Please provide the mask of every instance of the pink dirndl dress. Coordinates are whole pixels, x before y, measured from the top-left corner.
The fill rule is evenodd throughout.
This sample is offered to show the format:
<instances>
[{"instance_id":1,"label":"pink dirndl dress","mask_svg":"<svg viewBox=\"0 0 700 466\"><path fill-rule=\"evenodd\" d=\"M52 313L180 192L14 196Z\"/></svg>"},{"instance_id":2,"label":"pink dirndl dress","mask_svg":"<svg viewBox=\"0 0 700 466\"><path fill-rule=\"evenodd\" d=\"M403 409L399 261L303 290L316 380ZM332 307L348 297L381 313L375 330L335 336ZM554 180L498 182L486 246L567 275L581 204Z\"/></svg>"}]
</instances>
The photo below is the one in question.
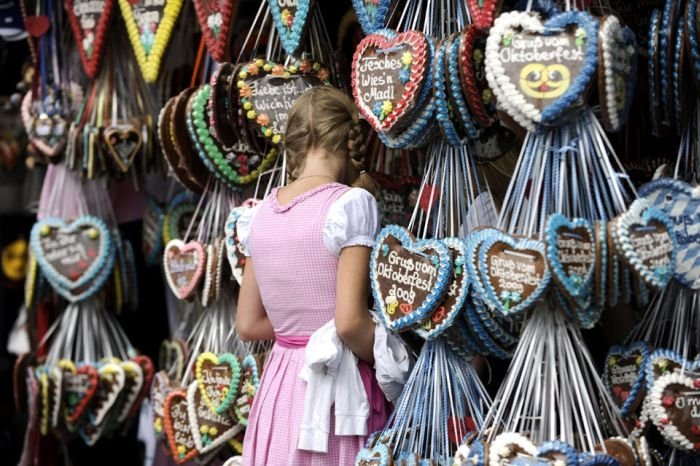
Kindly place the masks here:
<instances>
[{"instance_id":1,"label":"pink dirndl dress","mask_svg":"<svg viewBox=\"0 0 700 466\"><path fill-rule=\"evenodd\" d=\"M331 419L327 454L297 450L300 424L304 408L305 382L298 376L304 365L305 346L312 333L334 318L338 259L329 249L324 235L328 228L327 215L331 206L350 190L347 186L333 183L320 186L305 193L284 205L279 205L275 189L246 221L249 225L239 227L239 234L248 227L248 237L241 236L255 265L255 272L263 303L276 335L276 341L266 362L260 385L253 404L244 441L243 464L247 466L291 466L352 465L359 450L364 446L365 438L357 436L335 436ZM377 383L372 368L361 362L359 368L370 406L367 433L371 434L384 426L388 416L386 400ZM376 215L373 227L361 214L341 219L343 233L337 242L340 248L353 245L370 245L376 232ZM365 196L361 196L367 207L376 209L375 201L368 202ZM341 216L347 209L340 209Z\"/></svg>"}]
</instances>

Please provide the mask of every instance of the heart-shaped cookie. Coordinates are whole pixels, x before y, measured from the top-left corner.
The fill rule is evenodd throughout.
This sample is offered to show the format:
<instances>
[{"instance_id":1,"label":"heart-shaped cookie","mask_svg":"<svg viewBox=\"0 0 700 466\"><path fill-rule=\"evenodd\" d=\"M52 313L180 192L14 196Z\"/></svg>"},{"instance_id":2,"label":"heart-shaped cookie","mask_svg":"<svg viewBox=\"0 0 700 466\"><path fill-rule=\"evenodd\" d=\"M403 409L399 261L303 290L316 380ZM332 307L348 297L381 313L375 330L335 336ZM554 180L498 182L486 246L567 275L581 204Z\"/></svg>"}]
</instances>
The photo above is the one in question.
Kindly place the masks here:
<instances>
[{"instance_id":1,"label":"heart-shaped cookie","mask_svg":"<svg viewBox=\"0 0 700 466\"><path fill-rule=\"evenodd\" d=\"M389 225L382 230L377 238L371 255L370 272L371 283L376 307L381 318L386 326L393 331L403 330L416 325L427 317L441 301L451 278L452 267L449 249L438 240L424 240L417 242L404 228L394 225Z\"/></svg>"},{"instance_id":2,"label":"heart-shaped cookie","mask_svg":"<svg viewBox=\"0 0 700 466\"><path fill-rule=\"evenodd\" d=\"M645 372L647 393L650 393L656 380L662 376L669 373L692 372L700 372L700 359L689 360L677 352L662 348L653 351L648 357Z\"/></svg>"},{"instance_id":3,"label":"heart-shaped cookie","mask_svg":"<svg viewBox=\"0 0 700 466\"><path fill-rule=\"evenodd\" d=\"M427 340L431 340L436 338L451 326L457 316L461 312L468 294L469 283L466 271L466 246L463 241L457 238L446 238L441 240L449 249L453 265L453 272L446 290L444 299L430 315L427 319L425 319L415 331L420 336Z\"/></svg>"},{"instance_id":4,"label":"heart-shaped cookie","mask_svg":"<svg viewBox=\"0 0 700 466\"><path fill-rule=\"evenodd\" d=\"M635 34L629 27L622 26L619 19L615 16L606 16L602 20L599 32L599 53L598 90L603 126L610 131L618 131L626 121L633 99L637 75L637 60Z\"/></svg>"},{"instance_id":5,"label":"heart-shaped cookie","mask_svg":"<svg viewBox=\"0 0 700 466\"><path fill-rule=\"evenodd\" d=\"M700 289L700 269L697 265L700 260L700 221L698 221L698 212L700 212L700 188L691 186L683 181L668 179L659 179L646 184L640 188L639 195L647 200L653 206L663 211L670 217L672 226L676 239L676 256L674 272L674 278L683 285L695 290Z\"/></svg>"},{"instance_id":6,"label":"heart-shaped cookie","mask_svg":"<svg viewBox=\"0 0 700 466\"><path fill-rule=\"evenodd\" d=\"M115 253L108 228L100 218L89 216L83 216L68 224L57 218L49 217L40 220L33 226L30 236L30 244L32 251L43 274L60 294L72 302L84 299L98 291L109 277L115 258Z\"/></svg>"},{"instance_id":7,"label":"heart-shaped cookie","mask_svg":"<svg viewBox=\"0 0 700 466\"><path fill-rule=\"evenodd\" d=\"M362 449L357 455L355 463L356 466L388 466L393 465L391 449L385 444L377 441L374 446Z\"/></svg>"},{"instance_id":8,"label":"heart-shaped cookie","mask_svg":"<svg viewBox=\"0 0 700 466\"><path fill-rule=\"evenodd\" d=\"M257 391L260 381L260 371L256 357L253 355L247 355L241 363L241 385L233 407L236 417L241 425L247 426L250 413L255 395Z\"/></svg>"},{"instance_id":9,"label":"heart-shaped cookie","mask_svg":"<svg viewBox=\"0 0 700 466\"><path fill-rule=\"evenodd\" d=\"M632 270L637 273L646 284L655 288L664 288L672 277L676 259L675 244L675 236L670 218L662 211L654 207L650 207L647 201L636 200L614 225L615 237L619 244L622 258Z\"/></svg>"},{"instance_id":10,"label":"heart-shaped cookie","mask_svg":"<svg viewBox=\"0 0 700 466\"><path fill-rule=\"evenodd\" d=\"M665 439L675 447L696 452L700 451L700 377L695 373L688 375L680 373L669 373L657 378L649 394L649 401L651 408L651 419Z\"/></svg>"},{"instance_id":11,"label":"heart-shaped cookie","mask_svg":"<svg viewBox=\"0 0 700 466\"><path fill-rule=\"evenodd\" d=\"M502 0L465 0L471 16L472 22L477 28L486 30L490 28L493 24L494 17L501 6Z\"/></svg>"},{"instance_id":12,"label":"heart-shaped cookie","mask_svg":"<svg viewBox=\"0 0 700 466\"><path fill-rule=\"evenodd\" d=\"M152 383L150 387L150 400L153 413L153 428L157 436L164 435L164 408L165 400L168 395L173 389L167 371L162 370L154 375Z\"/></svg>"},{"instance_id":13,"label":"heart-shaped cookie","mask_svg":"<svg viewBox=\"0 0 700 466\"><path fill-rule=\"evenodd\" d=\"M593 227L588 220L580 218L570 220L561 214L555 213L549 217L545 226L545 233L546 255L554 281L568 297L582 307L588 307L594 288L596 249L595 235Z\"/></svg>"},{"instance_id":14,"label":"heart-shaped cookie","mask_svg":"<svg viewBox=\"0 0 700 466\"><path fill-rule=\"evenodd\" d=\"M372 34L383 28L387 19L392 0L352 0L352 4L363 31L366 35Z\"/></svg>"},{"instance_id":15,"label":"heart-shaped cookie","mask_svg":"<svg viewBox=\"0 0 700 466\"><path fill-rule=\"evenodd\" d=\"M206 255L201 244L195 241L185 243L181 240L177 239L173 239L165 246L163 262L167 283L173 292L179 299L184 300L193 295L203 275L206 259Z\"/></svg>"},{"instance_id":16,"label":"heart-shaped cookie","mask_svg":"<svg viewBox=\"0 0 700 466\"><path fill-rule=\"evenodd\" d=\"M88 77L94 79L98 73L102 50L114 6L114 0L66 0L65 7L71 26L75 42L80 55L84 71Z\"/></svg>"},{"instance_id":17,"label":"heart-shaped cookie","mask_svg":"<svg viewBox=\"0 0 700 466\"><path fill-rule=\"evenodd\" d=\"M144 355L136 355L130 359L140 366L143 376L143 383L141 389L132 405L127 417L132 418L137 415L140 409L141 403L149 391L154 374L154 368L153 363L149 357Z\"/></svg>"},{"instance_id":18,"label":"heart-shaped cookie","mask_svg":"<svg viewBox=\"0 0 700 466\"><path fill-rule=\"evenodd\" d=\"M552 466L564 465L569 466L578 466L578 455L575 449L566 443L558 441L546 442L538 446L521 434L513 433L502 433L494 438L488 448L489 458L489 464L512 464Z\"/></svg>"},{"instance_id":19,"label":"heart-shaped cookie","mask_svg":"<svg viewBox=\"0 0 700 466\"><path fill-rule=\"evenodd\" d=\"M35 106L40 104L33 101L34 95L30 89L25 95L22 101L21 110L22 121L25 127L31 145L43 155L50 158L56 158L63 153L67 143L67 124L65 119L58 113L49 116L48 114L41 112L41 108L36 109Z\"/></svg>"},{"instance_id":20,"label":"heart-shaped cookie","mask_svg":"<svg viewBox=\"0 0 700 466\"><path fill-rule=\"evenodd\" d=\"M484 302L501 317L508 319L520 318L529 309L544 295L550 282L551 274L545 258L545 244L539 241L514 237L506 233L492 230L479 247L477 267L485 291Z\"/></svg>"},{"instance_id":21,"label":"heart-shaped cookie","mask_svg":"<svg viewBox=\"0 0 700 466\"><path fill-rule=\"evenodd\" d=\"M198 388L198 381L190 383L187 393L187 403L189 424L197 451L201 454L205 454L216 450L230 440L237 434L243 430L243 426L239 424L232 418L228 412L224 412L220 414L215 413L209 408L205 402L201 392Z\"/></svg>"},{"instance_id":22,"label":"heart-shaped cookie","mask_svg":"<svg viewBox=\"0 0 700 466\"><path fill-rule=\"evenodd\" d=\"M172 31L182 7L182 0L165 0L154 2L146 0L119 0L119 6L124 19L128 35L137 61L142 74L147 83L153 83L157 79L162 58L167 48Z\"/></svg>"},{"instance_id":23,"label":"heart-shaped cookie","mask_svg":"<svg viewBox=\"0 0 700 466\"><path fill-rule=\"evenodd\" d=\"M227 58L229 53L228 47L231 34L231 27L237 14L238 8L238 0L195 0L194 3L198 21L209 53L216 61L221 62Z\"/></svg>"},{"instance_id":24,"label":"heart-shaped cookie","mask_svg":"<svg viewBox=\"0 0 700 466\"><path fill-rule=\"evenodd\" d=\"M407 31L390 38L380 34L372 34L366 37L358 44L353 57L352 65L351 84L355 101L361 113L376 131L382 133L396 132L406 126L413 110L420 105L419 96L430 73L429 39L418 31Z\"/></svg>"},{"instance_id":25,"label":"heart-shaped cookie","mask_svg":"<svg viewBox=\"0 0 700 466\"><path fill-rule=\"evenodd\" d=\"M208 351L199 355L196 360L195 370L196 378L203 400L213 413L221 414L227 411L238 395L241 371L241 366L237 357L229 352L217 355Z\"/></svg>"},{"instance_id":26,"label":"heart-shaped cookie","mask_svg":"<svg viewBox=\"0 0 700 466\"><path fill-rule=\"evenodd\" d=\"M142 138L140 129L131 124L122 123L124 124L113 125L106 128L103 132L104 143L111 160L120 172L126 173L132 164L142 145ZM125 3L126 0L119 0Z\"/></svg>"},{"instance_id":27,"label":"heart-shaped cookie","mask_svg":"<svg viewBox=\"0 0 700 466\"><path fill-rule=\"evenodd\" d=\"M96 389L88 410L88 419L92 426L99 426L105 419L108 413L114 405L124 387L126 377L124 370L121 365L115 362L103 362L98 366L97 371L98 381Z\"/></svg>"},{"instance_id":28,"label":"heart-shaped cookie","mask_svg":"<svg viewBox=\"0 0 700 466\"><path fill-rule=\"evenodd\" d=\"M138 407L137 401L141 394L145 382L145 378L142 367L136 361L128 360L120 363L125 375L124 385L120 396L118 410L116 414L116 422L120 423L124 422L132 411L134 407Z\"/></svg>"},{"instance_id":29,"label":"heart-shaped cookie","mask_svg":"<svg viewBox=\"0 0 700 466\"><path fill-rule=\"evenodd\" d=\"M195 444L188 417L188 410L187 391L179 389L170 392L165 399L163 410L163 422L171 455L177 464L181 464L185 463L195 458L198 454Z\"/></svg>"},{"instance_id":30,"label":"heart-shaped cookie","mask_svg":"<svg viewBox=\"0 0 700 466\"><path fill-rule=\"evenodd\" d=\"M598 20L583 11L570 11L554 15L544 24L534 13L522 12L504 13L497 18L487 40L485 55L487 80L498 100L498 105L525 129L532 131L539 124L557 124L561 116L583 97L597 69L598 55Z\"/></svg>"},{"instance_id":31,"label":"heart-shaped cookie","mask_svg":"<svg viewBox=\"0 0 700 466\"><path fill-rule=\"evenodd\" d=\"M636 342L626 348L621 346L612 346L608 352L603 374L603 382L613 401L619 409L622 416L626 417L636 409L642 401L646 393L645 387L646 383L645 371L649 354L649 349L647 344L643 342Z\"/></svg>"},{"instance_id":32,"label":"heart-shaped cookie","mask_svg":"<svg viewBox=\"0 0 700 466\"><path fill-rule=\"evenodd\" d=\"M267 0L272 14L273 20L283 46L288 55L294 56L299 47L306 29L310 12L315 0Z\"/></svg>"},{"instance_id":33,"label":"heart-shaped cookie","mask_svg":"<svg viewBox=\"0 0 700 466\"><path fill-rule=\"evenodd\" d=\"M83 365L76 367L71 361L65 360L61 360L58 365L63 371L63 390L64 419L68 425L75 425L82 420L83 416L86 412L86 408L90 405L98 385L98 375L96 370L90 365Z\"/></svg>"},{"instance_id":34,"label":"heart-shaped cookie","mask_svg":"<svg viewBox=\"0 0 700 466\"><path fill-rule=\"evenodd\" d=\"M242 286L244 269L245 265L246 257L248 253L245 246L239 239L237 229L237 222L241 215L245 212L259 204L260 201L253 199L249 199L240 206L232 209L228 217L224 227L225 238L225 242L227 253L227 258L232 271L233 276L240 286Z\"/></svg>"}]
</instances>

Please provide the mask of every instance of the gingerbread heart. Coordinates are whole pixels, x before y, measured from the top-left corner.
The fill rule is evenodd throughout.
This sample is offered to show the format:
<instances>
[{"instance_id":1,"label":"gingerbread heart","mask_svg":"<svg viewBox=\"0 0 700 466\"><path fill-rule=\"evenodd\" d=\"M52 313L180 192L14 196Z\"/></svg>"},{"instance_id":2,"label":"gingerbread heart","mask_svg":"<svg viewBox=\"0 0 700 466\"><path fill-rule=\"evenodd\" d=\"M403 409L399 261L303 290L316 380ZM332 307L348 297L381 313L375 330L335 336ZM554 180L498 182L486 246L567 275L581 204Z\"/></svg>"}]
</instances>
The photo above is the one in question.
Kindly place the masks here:
<instances>
[{"instance_id":1,"label":"gingerbread heart","mask_svg":"<svg viewBox=\"0 0 700 466\"><path fill-rule=\"evenodd\" d=\"M185 342L179 339L173 339L171 340L165 340L161 343L159 353L159 367L167 371L169 375L175 379L181 379L184 369L185 360L187 356L187 346Z\"/></svg>"},{"instance_id":2,"label":"gingerbread heart","mask_svg":"<svg viewBox=\"0 0 700 466\"><path fill-rule=\"evenodd\" d=\"M664 348L660 348L653 351L648 357L645 370L646 384L647 393L650 393L656 381L662 376L670 373L691 372L700 372L700 359L693 360L689 360L676 352Z\"/></svg>"},{"instance_id":3,"label":"gingerbread heart","mask_svg":"<svg viewBox=\"0 0 700 466\"><path fill-rule=\"evenodd\" d=\"M198 453L194 441L193 432L191 431L188 416L188 410L187 391L179 389L170 392L165 399L163 415L163 422L170 451L175 462L179 464L185 463L195 458Z\"/></svg>"},{"instance_id":4,"label":"gingerbread heart","mask_svg":"<svg viewBox=\"0 0 700 466\"><path fill-rule=\"evenodd\" d=\"M643 342L636 342L626 348L621 346L612 346L608 352L603 374L603 382L613 401L620 411L621 416L626 417L638 407L646 393L645 386L646 382L645 371L649 354L649 346Z\"/></svg>"},{"instance_id":5,"label":"gingerbread heart","mask_svg":"<svg viewBox=\"0 0 700 466\"><path fill-rule=\"evenodd\" d=\"M205 403L213 413L221 414L227 411L238 395L241 370L240 362L237 357L230 353L224 353L218 356L210 352L204 352L197 357L195 368L196 378L201 395Z\"/></svg>"},{"instance_id":6,"label":"gingerbread heart","mask_svg":"<svg viewBox=\"0 0 700 466\"><path fill-rule=\"evenodd\" d=\"M366 35L372 34L383 28L387 19L392 0L351 0L359 22L363 30Z\"/></svg>"},{"instance_id":7,"label":"gingerbread heart","mask_svg":"<svg viewBox=\"0 0 700 466\"><path fill-rule=\"evenodd\" d=\"M216 450L230 440L237 434L243 430L243 426L239 424L226 412L219 414L212 412L205 402L201 392L198 388L198 382L195 381L190 384L187 393L188 418L191 431L197 451L201 454L205 454Z\"/></svg>"},{"instance_id":8,"label":"gingerbread heart","mask_svg":"<svg viewBox=\"0 0 700 466\"><path fill-rule=\"evenodd\" d=\"M566 443L558 441L546 442L538 446L522 435L515 433L503 433L494 438L489 447L488 451L490 464L512 464L552 466L564 465L569 466L578 466L578 455L575 449Z\"/></svg>"},{"instance_id":9,"label":"gingerbread heart","mask_svg":"<svg viewBox=\"0 0 700 466\"><path fill-rule=\"evenodd\" d=\"M466 271L466 246L463 241L457 238L446 238L441 241L449 248L453 265L453 271L444 299L431 314L415 331L420 336L427 340L431 340L436 338L451 326L457 316L461 312L468 294L469 283Z\"/></svg>"},{"instance_id":10,"label":"gingerbread heart","mask_svg":"<svg viewBox=\"0 0 700 466\"><path fill-rule=\"evenodd\" d=\"M143 376L143 383L141 389L132 405L127 417L132 418L138 414L142 402L149 391L154 374L154 368L153 363L149 357L144 355L136 355L130 359L140 366Z\"/></svg>"},{"instance_id":11,"label":"gingerbread heart","mask_svg":"<svg viewBox=\"0 0 700 466\"><path fill-rule=\"evenodd\" d=\"M231 32L231 26L235 19L238 8L238 0L195 0L194 4L199 24L202 31L209 54L218 62L224 61L228 55L228 48Z\"/></svg>"},{"instance_id":12,"label":"gingerbread heart","mask_svg":"<svg viewBox=\"0 0 700 466\"><path fill-rule=\"evenodd\" d=\"M63 389L64 419L69 424L75 425L82 419L96 392L98 384L98 375L96 370L90 365L83 365L76 367L71 361L63 360L59 362L59 366L63 371Z\"/></svg>"},{"instance_id":13,"label":"gingerbread heart","mask_svg":"<svg viewBox=\"0 0 700 466\"><path fill-rule=\"evenodd\" d=\"M351 84L355 101L361 113L377 132L388 133L399 130L406 126L411 113L418 104L419 96L430 74L429 39L418 31L408 31L389 38L382 34L371 34L364 38L358 45L353 56L352 65Z\"/></svg>"},{"instance_id":14,"label":"gingerbread heart","mask_svg":"<svg viewBox=\"0 0 700 466\"><path fill-rule=\"evenodd\" d=\"M250 413L255 395L257 391L260 381L260 372L257 359L252 355L247 355L241 363L241 386L234 404L234 412L239 423L244 426L247 426Z\"/></svg>"},{"instance_id":15,"label":"gingerbread heart","mask_svg":"<svg viewBox=\"0 0 700 466\"><path fill-rule=\"evenodd\" d=\"M561 214L555 213L548 218L545 228L546 257L549 264L554 281L566 295L582 307L588 307L593 291L595 274L596 248L595 235L592 224L588 220L579 218L570 220Z\"/></svg>"},{"instance_id":16,"label":"gingerbread heart","mask_svg":"<svg viewBox=\"0 0 700 466\"><path fill-rule=\"evenodd\" d=\"M667 373L656 380L649 394L650 413L651 419L657 427L659 431L669 443L675 447L695 452L700 451L700 377L695 373L691 374L677 373Z\"/></svg>"},{"instance_id":17,"label":"gingerbread heart","mask_svg":"<svg viewBox=\"0 0 700 466\"><path fill-rule=\"evenodd\" d=\"M570 11L554 15L544 24L535 14L526 12L510 12L500 15L496 20L487 40L485 55L487 80L498 100L498 105L525 129L532 131L539 124L557 124L561 116L583 97L597 69L598 55L598 21L588 13L580 11Z\"/></svg>"},{"instance_id":18,"label":"gingerbread heart","mask_svg":"<svg viewBox=\"0 0 700 466\"><path fill-rule=\"evenodd\" d=\"M30 236L30 244L32 251L43 274L59 293L71 302L85 299L99 290L110 275L115 259L115 252L108 228L100 218L89 216L83 216L68 224L57 218L49 217L40 220L33 226Z\"/></svg>"},{"instance_id":19,"label":"gingerbread heart","mask_svg":"<svg viewBox=\"0 0 700 466\"><path fill-rule=\"evenodd\" d=\"M152 383L150 387L150 400L153 413L153 426L155 433L159 436L164 434L164 406L166 398L173 388L169 379L167 371L162 370L154 375Z\"/></svg>"},{"instance_id":20,"label":"gingerbread heart","mask_svg":"<svg viewBox=\"0 0 700 466\"><path fill-rule=\"evenodd\" d=\"M92 426L99 426L112 408L117 400L125 384L125 373L121 365L115 362L106 362L100 364L97 370L98 381L94 396L88 410L88 420Z\"/></svg>"},{"instance_id":21,"label":"gingerbread heart","mask_svg":"<svg viewBox=\"0 0 700 466\"><path fill-rule=\"evenodd\" d=\"M466 0L467 6L469 10L472 22L478 29L489 29L493 24L494 17L496 13L500 8L502 0Z\"/></svg>"},{"instance_id":22,"label":"gingerbread heart","mask_svg":"<svg viewBox=\"0 0 700 466\"><path fill-rule=\"evenodd\" d=\"M67 144L67 124L65 119L58 113L51 116L42 112L37 116L33 109L33 93L30 89L25 95L22 101L21 110L22 120L28 135L30 144L46 157L55 158L62 154Z\"/></svg>"},{"instance_id":23,"label":"gingerbread heart","mask_svg":"<svg viewBox=\"0 0 700 466\"><path fill-rule=\"evenodd\" d=\"M647 200L653 206L665 212L671 219L671 225L676 238L676 255L674 271L674 278L683 285L695 290L700 289L700 267L696 266L700 258L700 222L698 218L698 212L700 212L700 188L691 186L683 181L668 179L658 179L642 186L639 191L639 195Z\"/></svg>"},{"instance_id":24,"label":"gingerbread heart","mask_svg":"<svg viewBox=\"0 0 700 466\"><path fill-rule=\"evenodd\" d=\"M104 43L114 6L114 0L66 0L65 7L71 26L75 42L77 46L85 73L89 78L94 79L98 72Z\"/></svg>"},{"instance_id":25,"label":"gingerbread heart","mask_svg":"<svg viewBox=\"0 0 700 466\"><path fill-rule=\"evenodd\" d=\"M405 330L425 320L441 301L451 279L452 265L448 248L439 240L428 240L416 241L404 228L394 225L389 225L382 230L378 236L371 254L370 271L371 285L377 310L385 325L393 331Z\"/></svg>"},{"instance_id":26,"label":"gingerbread heart","mask_svg":"<svg viewBox=\"0 0 700 466\"><path fill-rule=\"evenodd\" d=\"M491 230L479 247L477 263L476 265L485 291L484 302L501 317L508 319L519 318L539 300L544 296L550 281L551 276L549 268L545 259L545 245L539 241L514 237L506 233L495 230Z\"/></svg>"},{"instance_id":27,"label":"gingerbread heart","mask_svg":"<svg viewBox=\"0 0 700 466\"><path fill-rule=\"evenodd\" d=\"M129 124L111 125L105 129L103 133L104 143L111 160L121 172L126 173L132 164L142 145L142 139L140 130L133 125ZM125 2L127 0L119 0Z\"/></svg>"},{"instance_id":28,"label":"gingerbread heart","mask_svg":"<svg viewBox=\"0 0 700 466\"><path fill-rule=\"evenodd\" d=\"M173 239L165 246L163 264L167 283L177 298L183 300L189 298L194 294L199 283L203 275L206 259L206 255L201 244L195 241L185 243L181 240L177 239Z\"/></svg>"},{"instance_id":29,"label":"gingerbread heart","mask_svg":"<svg viewBox=\"0 0 700 466\"><path fill-rule=\"evenodd\" d=\"M157 79L161 62L167 48L172 31L182 7L182 0L165 0L154 2L146 0L119 0L119 6L124 19L128 35L138 64L146 83L154 83Z\"/></svg>"},{"instance_id":30,"label":"gingerbread heart","mask_svg":"<svg viewBox=\"0 0 700 466\"><path fill-rule=\"evenodd\" d=\"M356 466L389 466L393 464L391 451L387 445L378 441L373 447L361 449L357 456L355 463Z\"/></svg>"},{"instance_id":31,"label":"gingerbread heart","mask_svg":"<svg viewBox=\"0 0 700 466\"><path fill-rule=\"evenodd\" d=\"M664 288L672 276L676 260L675 243L675 236L670 218L662 211L651 206L645 201L637 200L630 207L628 211L614 224L615 232L615 237L619 244L622 258L640 277L646 284L655 288Z\"/></svg>"},{"instance_id":32,"label":"gingerbread heart","mask_svg":"<svg viewBox=\"0 0 700 466\"><path fill-rule=\"evenodd\" d=\"M305 31L314 0L268 0L274 23L278 32L283 46L287 54L293 56L299 47Z\"/></svg>"},{"instance_id":33,"label":"gingerbread heart","mask_svg":"<svg viewBox=\"0 0 700 466\"><path fill-rule=\"evenodd\" d=\"M121 423L125 421L135 407L143 389L145 381L145 377L141 365L134 361L130 360L128 361L122 361L120 364L124 372L124 385L120 396L118 408L116 415L116 422Z\"/></svg>"}]
</instances>

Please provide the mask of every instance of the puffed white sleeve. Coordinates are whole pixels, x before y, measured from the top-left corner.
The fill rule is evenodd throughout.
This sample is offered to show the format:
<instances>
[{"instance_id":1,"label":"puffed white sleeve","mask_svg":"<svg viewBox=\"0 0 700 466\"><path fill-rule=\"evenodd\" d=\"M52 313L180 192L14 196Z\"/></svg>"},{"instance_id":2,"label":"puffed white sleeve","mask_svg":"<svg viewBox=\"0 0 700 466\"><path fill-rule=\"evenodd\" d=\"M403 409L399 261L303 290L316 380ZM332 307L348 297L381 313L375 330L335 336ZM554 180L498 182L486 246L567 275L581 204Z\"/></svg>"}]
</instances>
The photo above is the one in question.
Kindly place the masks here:
<instances>
[{"instance_id":1,"label":"puffed white sleeve","mask_svg":"<svg viewBox=\"0 0 700 466\"><path fill-rule=\"evenodd\" d=\"M249 239L253 220L261 205L256 205L256 206L245 210L240 216L236 222L236 232L239 239L239 242L246 257L250 257L251 253L249 245Z\"/></svg>"},{"instance_id":2,"label":"puffed white sleeve","mask_svg":"<svg viewBox=\"0 0 700 466\"><path fill-rule=\"evenodd\" d=\"M323 232L324 244L329 252L336 256L340 256L342 249L351 246L362 246L373 247L375 238L379 230L379 212L376 200L368 191L360 188L352 188L345 193L331 205L326 217Z\"/></svg>"}]
</instances>

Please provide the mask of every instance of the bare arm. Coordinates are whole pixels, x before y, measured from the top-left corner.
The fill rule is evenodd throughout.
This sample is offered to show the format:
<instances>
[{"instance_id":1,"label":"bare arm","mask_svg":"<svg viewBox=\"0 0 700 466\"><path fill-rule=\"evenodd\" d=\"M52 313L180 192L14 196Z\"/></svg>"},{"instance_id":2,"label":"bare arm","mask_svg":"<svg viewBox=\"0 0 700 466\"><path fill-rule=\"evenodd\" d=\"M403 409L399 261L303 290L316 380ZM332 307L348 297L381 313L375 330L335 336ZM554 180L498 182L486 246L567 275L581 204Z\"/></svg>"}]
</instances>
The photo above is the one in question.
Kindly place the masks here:
<instances>
[{"instance_id":1,"label":"bare arm","mask_svg":"<svg viewBox=\"0 0 700 466\"><path fill-rule=\"evenodd\" d=\"M260 340L270 340L275 338L274 330L264 308L254 271L253 260L247 256L244 271L243 284L240 290L237 307L236 328L238 335L243 341Z\"/></svg>"},{"instance_id":2,"label":"bare arm","mask_svg":"<svg viewBox=\"0 0 700 466\"><path fill-rule=\"evenodd\" d=\"M353 352L360 359L372 363L374 359L373 355L374 333L375 325L367 307L367 301L369 286L369 260L371 249L361 246L343 248L340 255L337 275L335 324L337 333L340 338Z\"/></svg>"}]
</instances>

